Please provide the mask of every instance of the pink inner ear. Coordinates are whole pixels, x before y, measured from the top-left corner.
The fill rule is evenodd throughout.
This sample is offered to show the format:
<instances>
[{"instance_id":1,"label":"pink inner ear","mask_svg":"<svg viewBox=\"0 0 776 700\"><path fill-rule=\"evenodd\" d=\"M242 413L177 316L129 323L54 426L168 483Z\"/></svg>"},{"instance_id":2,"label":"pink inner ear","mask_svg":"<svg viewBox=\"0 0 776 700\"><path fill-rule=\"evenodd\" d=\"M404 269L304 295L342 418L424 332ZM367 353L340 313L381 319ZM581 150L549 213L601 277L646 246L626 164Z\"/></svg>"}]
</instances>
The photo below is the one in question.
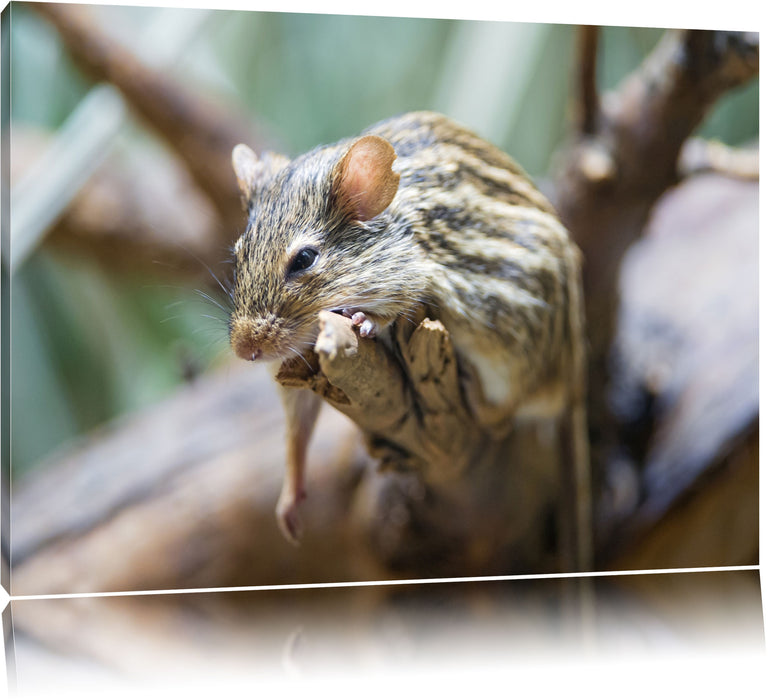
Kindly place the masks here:
<instances>
[{"instance_id":1,"label":"pink inner ear","mask_svg":"<svg viewBox=\"0 0 776 700\"><path fill-rule=\"evenodd\" d=\"M364 221L371 219L383 211L393 199L398 187L399 175L392 171L392 164L396 157L394 150L390 143L381 137L370 135L361 138L352 146L341 162L341 174L338 182L335 186L335 194L342 203L353 208L355 217L359 220Z\"/></svg>"}]
</instances>

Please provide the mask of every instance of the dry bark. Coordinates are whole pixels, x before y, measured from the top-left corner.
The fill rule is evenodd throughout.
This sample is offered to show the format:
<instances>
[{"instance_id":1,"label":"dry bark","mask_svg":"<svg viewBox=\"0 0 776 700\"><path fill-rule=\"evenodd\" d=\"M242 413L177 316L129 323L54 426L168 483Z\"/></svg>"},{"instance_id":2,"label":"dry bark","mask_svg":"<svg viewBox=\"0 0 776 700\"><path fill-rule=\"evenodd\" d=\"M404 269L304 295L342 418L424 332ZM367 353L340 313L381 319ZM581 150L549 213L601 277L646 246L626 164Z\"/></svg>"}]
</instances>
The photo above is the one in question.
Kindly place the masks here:
<instances>
[{"instance_id":1,"label":"dry bark","mask_svg":"<svg viewBox=\"0 0 776 700\"><path fill-rule=\"evenodd\" d=\"M504 543L521 522L524 541L542 535L535 527L540 500L525 466L521 478L500 481L497 471L490 488L508 492L499 500L487 499L490 511L477 521L460 509L451 521L448 508L451 495L423 485L414 474L379 473L356 439L353 425L336 411L323 411L311 450L310 479L304 508L305 536L299 548L290 547L276 528L274 509L283 475L283 416L269 375L252 365L234 365L226 372L203 378L155 408L116 423L51 457L29 480L14 487L12 518L13 594L140 590L396 578L411 570L415 575L517 572L520 562L504 561ZM523 513L511 514L516 502L507 489L522 488ZM491 529L500 534L492 543L471 536ZM529 553L542 550L532 541L524 547ZM440 523L429 523L436 513Z\"/></svg>"}]
</instances>

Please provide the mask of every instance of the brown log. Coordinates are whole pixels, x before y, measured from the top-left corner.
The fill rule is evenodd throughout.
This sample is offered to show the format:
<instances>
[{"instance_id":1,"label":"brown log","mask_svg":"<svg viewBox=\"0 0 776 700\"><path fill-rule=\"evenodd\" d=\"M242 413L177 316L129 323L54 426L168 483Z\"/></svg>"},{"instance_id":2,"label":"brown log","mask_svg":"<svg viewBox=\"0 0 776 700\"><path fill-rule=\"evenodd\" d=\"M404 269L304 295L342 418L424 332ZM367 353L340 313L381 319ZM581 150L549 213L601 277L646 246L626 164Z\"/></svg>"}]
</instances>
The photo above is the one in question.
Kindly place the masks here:
<instances>
[{"instance_id":1,"label":"brown log","mask_svg":"<svg viewBox=\"0 0 776 700\"><path fill-rule=\"evenodd\" d=\"M662 200L642 240L630 253L623 268L621 321L615 345L610 397L623 440L610 479L633 485L616 495L614 488L601 503L601 538L617 556L613 566L659 567L727 565L756 563L758 515L759 352L758 243L759 184L713 175L702 175L684 182Z\"/></svg>"},{"instance_id":2,"label":"brown log","mask_svg":"<svg viewBox=\"0 0 776 700\"><path fill-rule=\"evenodd\" d=\"M274 509L283 476L283 418L273 382L262 369L247 364L228 367L225 372L198 380L155 408L102 429L41 464L26 483L15 485L12 497L12 590L14 594L85 592L290 583L362 579L372 572L347 543L348 529L347 503L367 461L350 423L334 411L325 411L311 451L310 494L305 510L308 533L300 549L291 548L276 528Z\"/></svg>"}]
</instances>

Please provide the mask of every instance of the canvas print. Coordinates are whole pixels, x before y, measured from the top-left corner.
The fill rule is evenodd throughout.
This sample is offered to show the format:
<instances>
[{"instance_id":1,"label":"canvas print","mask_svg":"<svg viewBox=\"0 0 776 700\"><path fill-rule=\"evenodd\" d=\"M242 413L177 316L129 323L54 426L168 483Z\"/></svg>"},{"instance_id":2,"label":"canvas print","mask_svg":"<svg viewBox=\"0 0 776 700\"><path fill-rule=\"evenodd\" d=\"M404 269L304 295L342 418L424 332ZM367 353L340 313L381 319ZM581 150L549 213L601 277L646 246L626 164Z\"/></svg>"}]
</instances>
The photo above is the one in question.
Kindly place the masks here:
<instances>
[{"instance_id":1,"label":"canvas print","mask_svg":"<svg viewBox=\"0 0 776 700\"><path fill-rule=\"evenodd\" d=\"M709 567L750 567L729 579L757 598L759 542L759 332L758 327L759 33L745 31L610 27L446 19L21 2L5 8L3 33L8 99L4 125L3 352L4 553L9 591L16 596L405 581ZM79 609L115 630L135 629L134 603L91 600ZM351 594L362 607L385 614L388 598L405 624L422 587L396 602L396 589ZM33 637L68 604L18 602L15 621ZM571 591L547 583L549 607L572 605L575 627L600 584ZM538 594L513 583L497 589L495 608ZM208 621L235 607L224 598L196 597ZM170 596L160 618L185 616L183 597ZM467 610L477 604L453 588L435 593ZM246 610L267 610L269 598L256 595Z\"/></svg>"}]
</instances>

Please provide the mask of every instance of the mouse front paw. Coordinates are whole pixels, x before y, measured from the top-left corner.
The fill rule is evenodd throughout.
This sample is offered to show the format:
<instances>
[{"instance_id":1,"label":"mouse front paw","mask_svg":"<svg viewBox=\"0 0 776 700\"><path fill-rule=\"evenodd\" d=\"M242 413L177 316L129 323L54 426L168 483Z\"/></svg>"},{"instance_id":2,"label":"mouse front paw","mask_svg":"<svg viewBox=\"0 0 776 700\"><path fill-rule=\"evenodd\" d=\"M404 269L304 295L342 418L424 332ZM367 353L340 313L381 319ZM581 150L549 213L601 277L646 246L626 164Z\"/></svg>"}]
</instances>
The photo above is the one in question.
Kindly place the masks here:
<instances>
[{"instance_id":1,"label":"mouse front paw","mask_svg":"<svg viewBox=\"0 0 776 700\"><path fill-rule=\"evenodd\" d=\"M382 327L378 321L364 312L345 309L342 314L349 318L353 326L358 329L360 336L366 338L372 338L376 337Z\"/></svg>"}]
</instances>

